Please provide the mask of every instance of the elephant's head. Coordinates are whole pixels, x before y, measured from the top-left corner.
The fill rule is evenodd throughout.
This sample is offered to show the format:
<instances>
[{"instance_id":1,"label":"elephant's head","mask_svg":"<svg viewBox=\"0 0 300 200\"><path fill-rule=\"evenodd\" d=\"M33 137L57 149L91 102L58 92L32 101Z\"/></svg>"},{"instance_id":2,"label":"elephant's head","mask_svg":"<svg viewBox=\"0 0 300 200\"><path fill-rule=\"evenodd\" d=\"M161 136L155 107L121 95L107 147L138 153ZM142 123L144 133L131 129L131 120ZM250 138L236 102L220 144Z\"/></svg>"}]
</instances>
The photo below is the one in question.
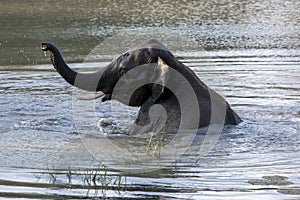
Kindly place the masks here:
<instances>
[{"instance_id":1,"label":"elephant's head","mask_svg":"<svg viewBox=\"0 0 300 200\"><path fill-rule=\"evenodd\" d=\"M168 80L169 74L168 66L160 56L163 51L165 55L169 53L162 44L154 40L150 40L130 51L126 52L112 61L108 66L94 73L79 73L71 69L65 62L61 54L55 45L48 43L42 43L42 51L50 51L50 58L52 63L59 74L69 83L81 89L92 91L100 91L104 93L103 101L114 99L131 106L141 106L147 99L151 98L155 101L160 98L167 98L170 94L164 86Z\"/></svg>"}]
</instances>

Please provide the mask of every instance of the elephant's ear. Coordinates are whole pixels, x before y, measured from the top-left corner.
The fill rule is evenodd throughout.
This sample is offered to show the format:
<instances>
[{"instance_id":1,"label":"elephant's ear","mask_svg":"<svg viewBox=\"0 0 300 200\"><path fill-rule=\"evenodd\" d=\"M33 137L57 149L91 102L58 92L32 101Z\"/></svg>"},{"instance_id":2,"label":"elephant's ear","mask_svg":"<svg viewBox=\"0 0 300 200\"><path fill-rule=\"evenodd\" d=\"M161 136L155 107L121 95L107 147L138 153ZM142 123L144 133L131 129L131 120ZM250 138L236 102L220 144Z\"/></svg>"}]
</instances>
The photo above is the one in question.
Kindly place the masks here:
<instances>
[{"instance_id":1,"label":"elephant's ear","mask_svg":"<svg viewBox=\"0 0 300 200\"><path fill-rule=\"evenodd\" d=\"M157 65L155 70L155 74L153 82L157 84L153 84L151 88L152 90L152 97L154 101L155 102L164 92L166 84L169 79L170 75L169 67L159 56L158 58Z\"/></svg>"}]
</instances>

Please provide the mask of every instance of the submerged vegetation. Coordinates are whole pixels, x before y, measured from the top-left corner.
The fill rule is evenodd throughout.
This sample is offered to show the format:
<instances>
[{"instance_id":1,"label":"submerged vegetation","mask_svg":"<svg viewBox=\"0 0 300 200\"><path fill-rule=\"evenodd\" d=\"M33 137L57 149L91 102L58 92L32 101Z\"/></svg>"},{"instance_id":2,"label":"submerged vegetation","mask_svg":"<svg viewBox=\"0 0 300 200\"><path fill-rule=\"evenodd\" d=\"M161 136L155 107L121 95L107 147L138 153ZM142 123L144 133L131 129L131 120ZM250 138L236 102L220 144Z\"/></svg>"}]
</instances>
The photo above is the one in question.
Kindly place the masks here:
<instances>
[{"instance_id":1,"label":"submerged vegetation","mask_svg":"<svg viewBox=\"0 0 300 200\"><path fill-rule=\"evenodd\" d=\"M69 164L67 170L55 169L53 165L50 169L48 165L46 170L33 174L37 179L37 183L54 187L60 188L79 189L87 189L87 196L90 196L91 191L94 196L98 197L101 191L101 197L105 197L107 191L113 191L117 194L119 194L123 191L126 190L126 186L127 182L126 177L116 172L109 171L107 166L103 164L98 165L93 167L82 169L73 169ZM44 183L38 183L40 182L44 182L48 180L48 184Z\"/></svg>"}]
</instances>

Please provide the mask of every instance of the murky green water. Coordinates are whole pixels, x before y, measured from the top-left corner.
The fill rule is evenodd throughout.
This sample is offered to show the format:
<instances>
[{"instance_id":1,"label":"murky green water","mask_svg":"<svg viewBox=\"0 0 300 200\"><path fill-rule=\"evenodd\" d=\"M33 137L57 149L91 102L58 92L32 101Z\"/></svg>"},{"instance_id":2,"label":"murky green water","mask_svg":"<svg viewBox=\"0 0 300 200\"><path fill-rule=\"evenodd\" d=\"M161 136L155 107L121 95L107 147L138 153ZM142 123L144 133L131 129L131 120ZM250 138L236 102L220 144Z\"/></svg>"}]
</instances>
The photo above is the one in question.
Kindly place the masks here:
<instances>
[{"instance_id":1,"label":"murky green water","mask_svg":"<svg viewBox=\"0 0 300 200\"><path fill-rule=\"evenodd\" d=\"M36 199L112 197L120 198L211 199L299 199L300 189L300 50L300 26L299 1L165 1L159 3L155 1L142 1L126 3L119 1L71 1L60 1L55 3L51 1L0 1L0 89L1 93L0 100L0 198L23 198ZM196 162L198 157L192 154L186 155L173 165L161 170L145 174L124 174L111 168L97 168L99 162L88 150L82 141L82 132L75 128L76 124L73 107L74 90L53 70L48 58L40 51L40 42L50 41L58 45L67 61L75 68L94 71L131 45L127 41L141 39L145 37L153 37L164 42L185 63L190 66L203 81L223 95L245 121L240 125L227 127L210 153ZM120 116L125 108L120 106L119 111L114 113L106 111L108 104L101 104L96 101L96 118L107 118L126 127L128 122ZM99 44L104 47L99 57L87 56ZM89 128L95 131L87 137L98 138L96 123ZM99 178L94 183L86 177L89 173ZM80 64L85 60L97 62ZM137 109L129 109L133 116ZM116 40L112 42L116 38L124 39L123 43Z\"/></svg>"}]
</instances>

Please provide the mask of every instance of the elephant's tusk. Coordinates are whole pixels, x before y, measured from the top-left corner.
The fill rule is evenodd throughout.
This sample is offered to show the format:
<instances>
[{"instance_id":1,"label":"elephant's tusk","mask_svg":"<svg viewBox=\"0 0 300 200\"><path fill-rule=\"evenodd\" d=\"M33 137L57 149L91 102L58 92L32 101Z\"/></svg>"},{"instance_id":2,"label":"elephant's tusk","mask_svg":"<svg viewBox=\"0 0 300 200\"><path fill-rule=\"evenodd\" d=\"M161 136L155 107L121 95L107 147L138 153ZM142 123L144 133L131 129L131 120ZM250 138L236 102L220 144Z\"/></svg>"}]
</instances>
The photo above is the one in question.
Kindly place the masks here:
<instances>
[{"instance_id":1,"label":"elephant's tusk","mask_svg":"<svg viewBox=\"0 0 300 200\"><path fill-rule=\"evenodd\" d=\"M79 97L76 99L81 100L94 100L99 98L107 94L104 94L106 93L101 92L92 97Z\"/></svg>"}]
</instances>

